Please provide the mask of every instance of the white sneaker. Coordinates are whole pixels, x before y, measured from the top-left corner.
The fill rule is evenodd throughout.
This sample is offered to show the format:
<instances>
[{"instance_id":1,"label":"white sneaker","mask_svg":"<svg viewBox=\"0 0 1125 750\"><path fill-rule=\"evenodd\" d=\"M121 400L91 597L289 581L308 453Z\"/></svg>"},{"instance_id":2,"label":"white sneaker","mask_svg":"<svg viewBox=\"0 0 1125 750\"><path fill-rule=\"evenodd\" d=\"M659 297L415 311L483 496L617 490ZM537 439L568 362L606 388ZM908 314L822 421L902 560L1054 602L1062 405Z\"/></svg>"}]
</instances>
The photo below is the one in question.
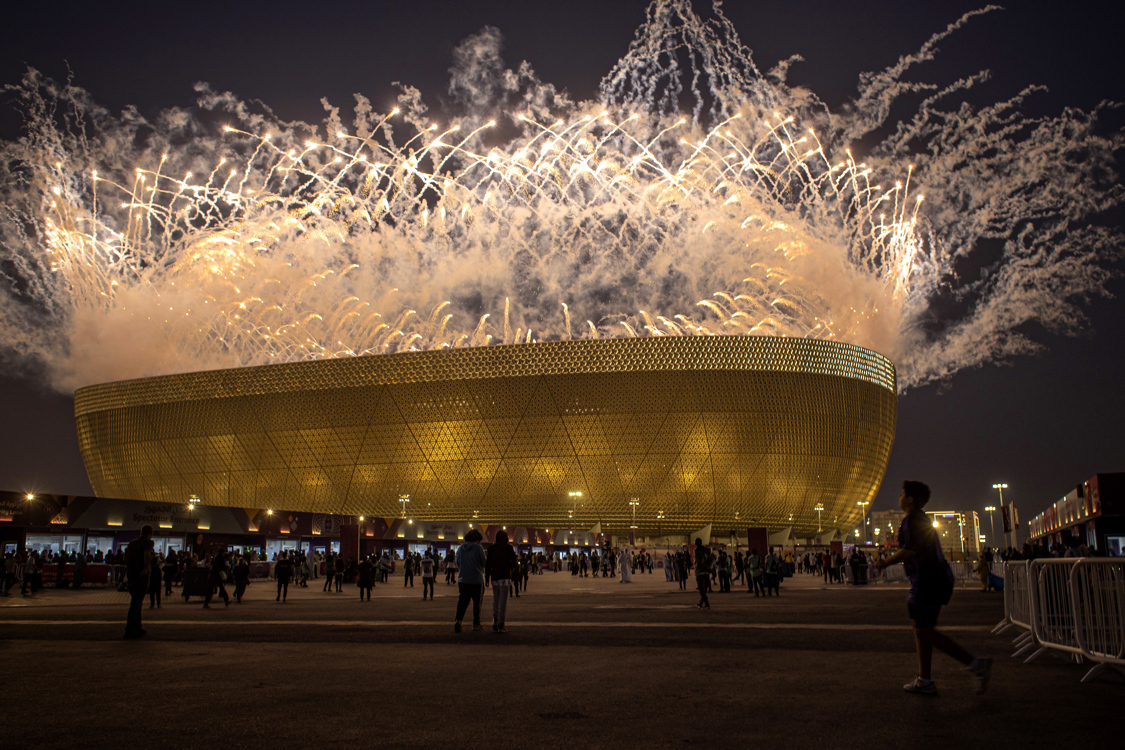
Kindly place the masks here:
<instances>
[{"instance_id":1,"label":"white sneaker","mask_svg":"<svg viewBox=\"0 0 1125 750\"><path fill-rule=\"evenodd\" d=\"M966 669L971 672L976 682L976 694L982 694L986 692L989 680L993 660L990 658L975 658Z\"/></svg>"},{"instance_id":2,"label":"white sneaker","mask_svg":"<svg viewBox=\"0 0 1125 750\"><path fill-rule=\"evenodd\" d=\"M937 695L937 691L935 683L931 680L927 680L917 676L911 683L904 685L904 690L908 692L930 695Z\"/></svg>"}]
</instances>

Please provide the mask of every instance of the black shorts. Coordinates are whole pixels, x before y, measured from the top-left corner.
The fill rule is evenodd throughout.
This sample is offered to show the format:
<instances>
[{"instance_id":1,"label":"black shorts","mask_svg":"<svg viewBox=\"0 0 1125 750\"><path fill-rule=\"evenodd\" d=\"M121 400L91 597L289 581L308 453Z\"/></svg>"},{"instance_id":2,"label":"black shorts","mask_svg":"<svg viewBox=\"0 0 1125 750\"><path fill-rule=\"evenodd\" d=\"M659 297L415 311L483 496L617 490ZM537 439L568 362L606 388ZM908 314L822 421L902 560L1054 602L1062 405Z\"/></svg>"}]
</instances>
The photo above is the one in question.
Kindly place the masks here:
<instances>
[{"instance_id":1,"label":"black shorts","mask_svg":"<svg viewBox=\"0 0 1125 750\"><path fill-rule=\"evenodd\" d=\"M914 620L915 627L919 628L930 629L936 627L937 622L940 611L940 606L924 606L908 603L908 610L910 619Z\"/></svg>"}]
</instances>

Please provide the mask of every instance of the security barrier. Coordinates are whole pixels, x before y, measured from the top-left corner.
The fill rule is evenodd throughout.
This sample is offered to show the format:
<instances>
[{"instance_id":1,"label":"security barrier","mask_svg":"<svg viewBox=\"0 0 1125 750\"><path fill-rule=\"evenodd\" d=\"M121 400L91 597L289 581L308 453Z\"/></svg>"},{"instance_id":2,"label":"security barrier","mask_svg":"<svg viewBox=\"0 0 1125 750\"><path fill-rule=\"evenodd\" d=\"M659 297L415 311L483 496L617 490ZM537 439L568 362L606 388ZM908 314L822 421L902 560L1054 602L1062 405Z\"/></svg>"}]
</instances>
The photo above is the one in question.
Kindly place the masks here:
<instances>
[{"instance_id":1,"label":"security barrier","mask_svg":"<svg viewBox=\"0 0 1125 750\"><path fill-rule=\"evenodd\" d=\"M1117 668L1125 665L1125 562L1115 560L1082 558L1071 567L1069 580L1072 608L1075 625L1075 641L1081 656L1097 663L1081 680L1086 683L1107 666Z\"/></svg>"},{"instance_id":2,"label":"security barrier","mask_svg":"<svg viewBox=\"0 0 1125 750\"><path fill-rule=\"evenodd\" d=\"M883 580L889 583L906 581L905 571L902 565L898 565L897 564L885 568L883 572Z\"/></svg>"},{"instance_id":3,"label":"security barrier","mask_svg":"<svg viewBox=\"0 0 1125 750\"><path fill-rule=\"evenodd\" d=\"M1073 607L1070 592L1070 574L1076 560L1063 558L1057 559L1036 559L1028 563L1031 623L1034 640L1016 652L1018 656L1038 645L1037 649L1026 659L1025 663L1031 662L1049 649L1079 655Z\"/></svg>"},{"instance_id":4,"label":"security barrier","mask_svg":"<svg viewBox=\"0 0 1125 750\"><path fill-rule=\"evenodd\" d=\"M992 632L999 633L1013 626L1026 630L1013 641L1017 647L1014 658L1031 652L1024 661L1028 663L1050 650L1066 653L1078 663L1088 660L1096 663L1081 680L1089 681L1107 666L1118 670L1125 665L1125 562L1107 559L1085 558L1064 558L1008 562L1005 571L1005 617Z\"/></svg>"}]
</instances>

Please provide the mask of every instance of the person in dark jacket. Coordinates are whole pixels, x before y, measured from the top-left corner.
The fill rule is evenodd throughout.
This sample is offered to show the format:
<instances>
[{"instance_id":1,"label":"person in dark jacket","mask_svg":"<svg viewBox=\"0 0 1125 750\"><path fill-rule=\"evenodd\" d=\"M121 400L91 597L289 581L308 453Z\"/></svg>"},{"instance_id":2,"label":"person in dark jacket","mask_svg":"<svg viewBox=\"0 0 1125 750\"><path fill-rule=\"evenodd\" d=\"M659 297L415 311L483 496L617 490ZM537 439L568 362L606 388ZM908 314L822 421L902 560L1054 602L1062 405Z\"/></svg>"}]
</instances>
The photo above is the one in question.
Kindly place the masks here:
<instances>
[{"instance_id":1,"label":"person in dark jacket","mask_svg":"<svg viewBox=\"0 0 1125 750\"><path fill-rule=\"evenodd\" d=\"M457 549L455 566L461 576L458 582L459 594L456 610L454 630L457 634L462 632L462 621L471 600L473 606L474 630L481 630L480 616L481 602L484 585L485 568L487 562L485 553L480 543L482 536L478 530L470 529L464 536L464 543Z\"/></svg>"},{"instance_id":2,"label":"person in dark jacket","mask_svg":"<svg viewBox=\"0 0 1125 750\"><path fill-rule=\"evenodd\" d=\"M240 556L233 572L233 577L235 584L235 598L238 603L241 603L247 587L249 583L250 570L248 561L244 556Z\"/></svg>"},{"instance_id":3,"label":"person in dark jacket","mask_svg":"<svg viewBox=\"0 0 1125 750\"><path fill-rule=\"evenodd\" d=\"M342 592L342 587L345 567L345 563L342 555L337 554L335 558L334 577L335 592L339 593Z\"/></svg>"},{"instance_id":4,"label":"person in dark jacket","mask_svg":"<svg viewBox=\"0 0 1125 750\"><path fill-rule=\"evenodd\" d=\"M326 592L331 592L335 573L335 557L331 551L329 551L325 560L325 583L323 589Z\"/></svg>"},{"instance_id":5,"label":"person in dark jacket","mask_svg":"<svg viewBox=\"0 0 1125 750\"><path fill-rule=\"evenodd\" d=\"M288 556L288 552L282 552L280 557L274 568L274 573L277 584L277 597L275 601L285 602L287 598L287 588L293 576L294 570L292 563Z\"/></svg>"},{"instance_id":6,"label":"person in dark jacket","mask_svg":"<svg viewBox=\"0 0 1125 750\"><path fill-rule=\"evenodd\" d=\"M710 583L711 567L712 567L711 550L707 547L703 546L701 538L696 538L696 557L695 564L697 587L700 594L700 600L696 607L703 609L710 609L709 600L707 594Z\"/></svg>"},{"instance_id":7,"label":"person in dark jacket","mask_svg":"<svg viewBox=\"0 0 1125 750\"><path fill-rule=\"evenodd\" d=\"M369 557L364 557L358 566L358 584L360 591L360 600L363 601L365 593L368 602L371 597L371 592L375 585L375 567L372 563Z\"/></svg>"},{"instance_id":8,"label":"person in dark jacket","mask_svg":"<svg viewBox=\"0 0 1125 750\"><path fill-rule=\"evenodd\" d=\"M210 602L216 590L217 589L223 600L225 606L229 606L230 598L225 586L224 579L224 573L229 569L225 552L219 552L214 555L210 569L208 579L208 592L205 598L203 608L210 609Z\"/></svg>"},{"instance_id":9,"label":"person in dark jacket","mask_svg":"<svg viewBox=\"0 0 1125 750\"><path fill-rule=\"evenodd\" d=\"M160 608L161 604L161 559L154 554L151 559L150 568L150 573L148 577L148 591L150 602L150 609L155 608Z\"/></svg>"},{"instance_id":10,"label":"person in dark jacket","mask_svg":"<svg viewBox=\"0 0 1125 750\"><path fill-rule=\"evenodd\" d=\"M172 592L172 587L178 566L178 557L175 550L170 550L164 561L162 568L162 572L164 581L164 596L171 596Z\"/></svg>"},{"instance_id":11,"label":"person in dark jacket","mask_svg":"<svg viewBox=\"0 0 1125 750\"><path fill-rule=\"evenodd\" d=\"M506 604L513 577L517 574L519 564L515 553L508 541L508 536L504 530L497 532L495 543L488 549L486 563L486 571L493 587L493 606L494 622L493 629L497 632L507 632L505 626Z\"/></svg>"},{"instance_id":12,"label":"person in dark jacket","mask_svg":"<svg viewBox=\"0 0 1125 750\"><path fill-rule=\"evenodd\" d=\"M152 539L152 526L147 524L142 527L140 537L132 541L128 546L130 607L128 611L125 635L126 640L143 637L146 632L141 626L141 612L147 589L149 571L154 547ZM127 557L122 555L123 560Z\"/></svg>"}]
</instances>

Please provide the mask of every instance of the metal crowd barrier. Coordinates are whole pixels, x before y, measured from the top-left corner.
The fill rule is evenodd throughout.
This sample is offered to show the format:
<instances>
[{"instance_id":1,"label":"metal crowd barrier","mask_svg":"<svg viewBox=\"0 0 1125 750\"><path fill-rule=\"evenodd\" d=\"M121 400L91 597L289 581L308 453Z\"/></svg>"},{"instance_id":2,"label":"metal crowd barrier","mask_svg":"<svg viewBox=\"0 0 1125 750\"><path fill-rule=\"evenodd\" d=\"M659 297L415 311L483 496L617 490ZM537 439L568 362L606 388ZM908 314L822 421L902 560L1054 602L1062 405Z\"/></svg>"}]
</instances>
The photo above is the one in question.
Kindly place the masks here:
<instances>
[{"instance_id":1,"label":"metal crowd barrier","mask_svg":"<svg viewBox=\"0 0 1125 750\"><path fill-rule=\"evenodd\" d=\"M904 566L895 564L884 569L882 580L889 582L901 582L906 581Z\"/></svg>"},{"instance_id":2,"label":"metal crowd barrier","mask_svg":"<svg viewBox=\"0 0 1125 750\"><path fill-rule=\"evenodd\" d=\"M1014 641L1017 648L1014 658L1032 652L1024 661L1028 663L1050 650L1066 653L1078 663L1088 660L1096 663L1081 680L1089 681L1107 666L1120 670L1125 666L1125 561L1091 558L1049 558L1007 563L1005 578L1005 618L993 629L995 634L1015 625L1024 630Z\"/></svg>"},{"instance_id":3,"label":"metal crowd barrier","mask_svg":"<svg viewBox=\"0 0 1125 750\"><path fill-rule=\"evenodd\" d=\"M1003 620L993 629L993 633L998 634L1013 626L1021 628L1029 634L1031 630L1030 595L1028 585L1028 563L1024 561L1014 561L1005 563L993 563L994 569L998 565L1002 566L1003 571L1000 575L1004 578L1004 593L1005 615ZM1022 640L1022 636L1016 640Z\"/></svg>"},{"instance_id":4,"label":"metal crowd barrier","mask_svg":"<svg viewBox=\"0 0 1125 750\"><path fill-rule=\"evenodd\" d=\"M1125 562L1117 560L1081 558L1071 568L1069 579L1072 609L1075 625L1075 642L1082 657L1097 663L1081 680L1086 683L1108 666L1114 668L1125 666Z\"/></svg>"},{"instance_id":5,"label":"metal crowd barrier","mask_svg":"<svg viewBox=\"0 0 1125 750\"><path fill-rule=\"evenodd\" d=\"M1079 655L1074 615L1070 593L1070 573L1075 563L1075 559L1057 558L1035 559L1028 564L1031 622L1034 639L1017 650L1016 657L1034 648L1036 649L1024 662L1029 663L1050 649L1065 652L1075 656Z\"/></svg>"}]
</instances>

